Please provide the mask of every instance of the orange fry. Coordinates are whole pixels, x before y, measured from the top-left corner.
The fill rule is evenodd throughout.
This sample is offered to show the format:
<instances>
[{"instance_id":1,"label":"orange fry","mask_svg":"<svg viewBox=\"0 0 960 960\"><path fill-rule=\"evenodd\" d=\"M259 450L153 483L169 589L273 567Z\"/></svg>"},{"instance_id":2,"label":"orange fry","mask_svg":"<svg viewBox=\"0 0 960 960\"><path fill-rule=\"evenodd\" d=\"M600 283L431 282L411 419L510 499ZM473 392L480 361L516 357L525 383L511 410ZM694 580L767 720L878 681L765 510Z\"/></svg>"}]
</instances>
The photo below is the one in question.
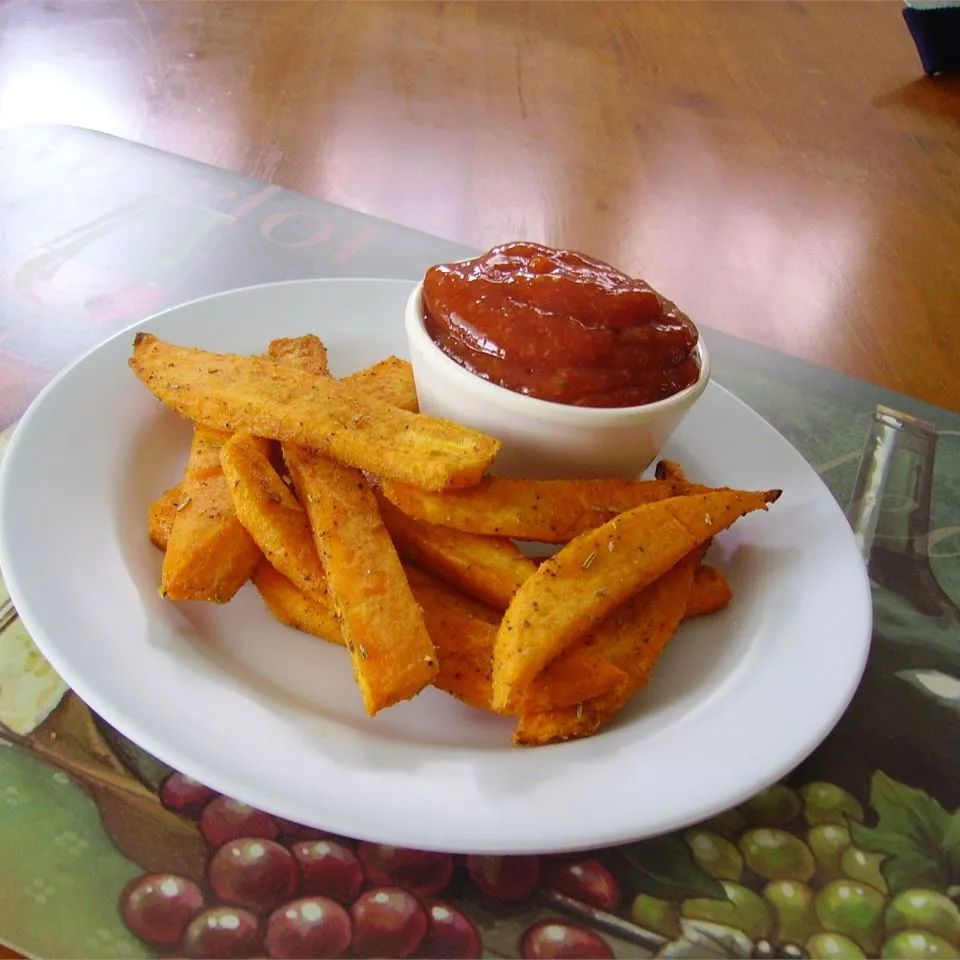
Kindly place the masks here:
<instances>
[{"instance_id":1,"label":"orange fry","mask_svg":"<svg viewBox=\"0 0 960 960\"><path fill-rule=\"evenodd\" d=\"M220 457L237 516L270 563L299 590L322 601L327 599L326 577L314 541L307 513L276 471L255 438L238 433L222 446Z\"/></svg>"},{"instance_id":2,"label":"orange fry","mask_svg":"<svg viewBox=\"0 0 960 960\"><path fill-rule=\"evenodd\" d=\"M305 594L283 575L264 557L259 562L251 579L269 610L279 622L296 629L325 639L331 642L343 645L340 627L328 599L324 601Z\"/></svg>"},{"instance_id":3,"label":"orange fry","mask_svg":"<svg viewBox=\"0 0 960 960\"><path fill-rule=\"evenodd\" d=\"M408 412L363 395L359 388L258 357L216 354L166 343L142 331L136 335L130 366L148 388L168 406L194 421L231 433L240 431L315 448L341 462L383 476L436 490L478 483L500 447L499 441L451 422Z\"/></svg>"},{"instance_id":4,"label":"orange fry","mask_svg":"<svg viewBox=\"0 0 960 960\"><path fill-rule=\"evenodd\" d=\"M732 591L724 575L718 569L701 564L696 570L686 610L684 616L688 618L716 612L726 607L732 599Z\"/></svg>"},{"instance_id":5,"label":"orange fry","mask_svg":"<svg viewBox=\"0 0 960 960\"><path fill-rule=\"evenodd\" d=\"M183 500L182 484L177 484L167 490L155 501L151 505L148 510L147 532L150 540L160 550L166 550L170 535L177 512L177 505Z\"/></svg>"},{"instance_id":6,"label":"orange fry","mask_svg":"<svg viewBox=\"0 0 960 960\"><path fill-rule=\"evenodd\" d=\"M316 335L305 335L297 338L278 338L270 342L267 355L273 361L294 367L317 376L330 376L326 346Z\"/></svg>"},{"instance_id":7,"label":"orange fry","mask_svg":"<svg viewBox=\"0 0 960 960\"><path fill-rule=\"evenodd\" d=\"M414 695L432 680L438 669L437 656L388 533L382 523L373 493L360 471L343 467L312 451L293 444L284 444L284 457L301 501L305 506L346 645L353 661L354 673L369 715Z\"/></svg>"},{"instance_id":8,"label":"orange fry","mask_svg":"<svg viewBox=\"0 0 960 960\"><path fill-rule=\"evenodd\" d=\"M780 495L776 492L723 491L672 498L636 508L576 538L538 567L537 572L522 585L504 616L495 644L493 675L494 707L500 710L517 708L524 688L553 659L587 633L614 608L665 573L684 556L752 510L763 509Z\"/></svg>"},{"instance_id":9,"label":"orange fry","mask_svg":"<svg viewBox=\"0 0 960 960\"><path fill-rule=\"evenodd\" d=\"M491 710L491 662L497 626L489 622L489 610L425 571L408 565L407 573L414 595L421 606L430 636L437 648L441 668L433 684L473 706ZM527 688L523 708L533 710L561 709L626 685L627 677L623 671L604 662L591 651L583 651L554 666L550 664Z\"/></svg>"},{"instance_id":10,"label":"orange fry","mask_svg":"<svg viewBox=\"0 0 960 960\"><path fill-rule=\"evenodd\" d=\"M220 449L228 437L224 433L198 425L194 431L192 445L181 488L182 498L175 507L175 517L170 531L162 570L161 594L175 600L204 600L221 603L228 602L252 574L261 553L235 515L229 490L219 462Z\"/></svg>"},{"instance_id":11,"label":"orange fry","mask_svg":"<svg viewBox=\"0 0 960 960\"><path fill-rule=\"evenodd\" d=\"M401 556L405 559L434 571L464 591L502 610L506 608L521 585L536 569L536 565L511 541L505 538L481 536L434 525L408 517L383 497L378 497L381 516Z\"/></svg>"},{"instance_id":12,"label":"orange fry","mask_svg":"<svg viewBox=\"0 0 960 960\"><path fill-rule=\"evenodd\" d=\"M524 710L514 731L514 742L520 745L536 745L579 738L595 734L610 722L633 694L647 683L654 667L679 625L688 601L699 551L695 550L621 607L612 613L584 640L564 652L541 675L565 665L571 667L588 652L621 671L622 684L575 707L546 711Z\"/></svg>"},{"instance_id":13,"label":"orange fry","mask_svg":"<svg viewBox=\"0 0 960 960\"><path fill-rule=\"evenodd\" d=\"M551 543L563 543L610 520L615 516L644 504L683 494L709 492L711 488L665 480L632 481L615 479L576 480L539 480L499 477L488 477L469 489L431 493L394 480L386 480L383 485L383 494L407 515L432 523L472 533Z\"/></svg>"},{"instance_id":14,"label":"orange fry","mask_svg":"<svg viewBox=\"0 0 960 960\"><path fill-rule=\"evenodd\" d=\"M411 365L408 361L392 356L344 378L341 383L360 390L365 395L399 408L414 413L418 412L418 402Z\"/></svg>"}]
</instances>

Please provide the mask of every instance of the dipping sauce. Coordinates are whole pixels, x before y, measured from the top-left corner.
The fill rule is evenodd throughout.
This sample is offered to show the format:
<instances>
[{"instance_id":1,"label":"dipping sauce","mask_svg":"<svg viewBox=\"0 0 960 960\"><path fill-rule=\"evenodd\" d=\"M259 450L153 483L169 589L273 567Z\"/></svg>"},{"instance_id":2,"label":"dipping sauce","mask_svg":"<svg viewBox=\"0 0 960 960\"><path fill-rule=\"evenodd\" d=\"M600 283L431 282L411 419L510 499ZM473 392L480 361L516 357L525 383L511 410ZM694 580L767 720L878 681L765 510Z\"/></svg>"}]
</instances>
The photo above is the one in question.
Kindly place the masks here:
<instances>
[{"instance_id":1,"label":"dipping sauce","mask_svg":"<svg viewBox=\"0 0 960 960\"><path fill-rule=\"evenodd\" d=\"M623 407L650 403L670 396L697 381L700 371L697 354L698 332L689 318L642 280L631 278L609 265L584 255L524 241L499 246L472 260L435 266L427 270L422 287L426 330L443 352L475 375L516 392L559 403L591 407Z\"/></svg>"}]
</instances>

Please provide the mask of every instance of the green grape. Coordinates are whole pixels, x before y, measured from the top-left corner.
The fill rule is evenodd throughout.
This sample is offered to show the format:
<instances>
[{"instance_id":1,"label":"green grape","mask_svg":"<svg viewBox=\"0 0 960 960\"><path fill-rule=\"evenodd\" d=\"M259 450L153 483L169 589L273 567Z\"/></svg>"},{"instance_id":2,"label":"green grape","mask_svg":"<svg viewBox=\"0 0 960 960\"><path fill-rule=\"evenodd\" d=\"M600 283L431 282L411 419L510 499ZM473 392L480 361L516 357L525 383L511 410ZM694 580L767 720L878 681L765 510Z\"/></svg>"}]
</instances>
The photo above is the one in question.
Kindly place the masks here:
<instances>
[{"instance_id":1,"label":"green grape","mask_svg":"<svg viewBox=\"0 0 960 960\"><path fill-rule=\"evenodd\" d=\"M825 782L813 782L801 788L799 792L804 804L804 817L810 825L825 823L832 823L845 826L848 819L860 822L864 819L863 808L857 799L841 787Z\"/></svg>"},{"instance_id":2,"label":"green grape","mask_svg":"<svg viewBox=\"0 0 960 960\"><path fill-rule=\"evenodd\" d=\"M813 853L817 866L816 874L818 879L823 882L838 878L843 875L841 864L841 855L851 842L849 830L845 826L829 823L823 823L810 828L807 835L807 843Z\"/></svg>"},{"instance_id":3,"label":"green grape","mask_svg":"<svg viewBox=\"0 0 960 960\"><path fill-rule=\"evenodd\" d=\"M703 920L731 926L741 930L753 940L769 937L772 931L774 918L772 909L762 897L740 884L729 881L720 881L728 898L724 900L704 898L694 898L683 901L680 908L681 915L686 918Z\"/></svg>"},{"instance_id":4,"label":"green grape","mask_svg":"<svg viewBox=\"0 0 960 960\"><path fill-rule=\"evenodd\" d=\"M960 910L948 897L936 891L923 889L910 889L897 894L888 904L884 918L887 934L906 929L928 931L939 936L956 946L960 946Z\"/></svg>"},{"instance_id":5,"label":"green grape","mask_svg":"<svg viewBox=\"0 0 960 960\"><path fill-rule=\"evenodd\" d=\"M762 791L738 807L742 815L751 826L781 827L791 822L799 815L801 807L800 800L796 792L785 785L777 783Z\"/></svg>"},{"instance_id":6,"label":"green grape","mask_svg":"<svg viewBox=\"0 0 960 960\"><path fill-rule=\"evenodd\" d=\"M686 831L685 838L694 859L704 872L715 879L740 881L743 869L743 859L737 847L727 839L719 834L702 828L694 828Z\"/></svg>"},{"instance_id":7,"label":"green grape","mask_svg":"<svg viewBox=\"0 0 960 960\"><path fill-rule=\"evenodd\" d=\"M958 957L956 949L948 942L935 934L922 930L903 930L890 937L883 945L880 956L886 960L945 960Z\"/></svg>"},{"instance_id":8,"label":"green grape","mask_svg":"<svg viewBox=\"0 0 960 960\"><path fill-rule=\"evenodd\" d=\"M830 881L819 893L816 899L816 913L824 930L843 934L853 940L870 955L874 955L880 945L883 926L883 912L886 900L882 893L869 885L846 879Z\"/></svg>"},{"instance_id":9,"label":"green grape","mask_svg":"<svg viewBox=\"0 0 960 960\"><path fill-rule=\"evenodd\" d=\"M792 834L782 830L769 828L758 828L747 831L740 837L739 847L747 866L757 874L767 880L787 879L805 882L812 878L817 867L813 854L803 841Z\"/></svg>"},{"instance_id":10,"label":"green grape","mask_svg":"<svg viewBox=\"0 0 960 960\"><path fill-rule=\"evenodd\" d=\"M837 933L828 933L820 932L809 938L806 943L806 948L812 960L865 960L865 954L855 942L847 937Z\"/></svg>"},{"instance_id":11,"label":"green grape","mask_svg":"<svg viewBox=\"0 0 960 960\"><path fill-rule=\"evenodd\" d=\"M703 822L697 826L719 834L734 842L748 825L746 821L737 809L729 809Z\"/></svg>"},{"instance_id":12,"label":"green grape","mask_svg":"<svg viewBox=\"0 0 960 960\"><path fill-rule=\"evenodd\" d=\"M779 880L768 883L764 889L763 895L773 908L776 916L776 937L781 944L789 942L802 943L820 929L815 909L815 895L813 890L805 884L787 880Z\"/></svg>"},{"instance_id":13,"label":"green grape","mask_svg":"<svg viewBox=\"0 0 960 960\"><path fill-rule=\"evenodd\" d=\"M679 917L680 913L678 904L672 901L664 900L640 892L634 899L631 909L632 920L638 925L672 939L680 935Z\"/></svg>"},{"instance_id":14,"label":"green grape","mask_svg":"<svg viewBox=\"0 0 960 960\"><path fill-rule=\"evenodd\" d=\"M841 853L841 866L843 874L849 878L869 884L884 893L889 891L881 870L881 866L885 858L884 854L868 852L854 846L850 846Z\"/></svg>"}]
</instances>

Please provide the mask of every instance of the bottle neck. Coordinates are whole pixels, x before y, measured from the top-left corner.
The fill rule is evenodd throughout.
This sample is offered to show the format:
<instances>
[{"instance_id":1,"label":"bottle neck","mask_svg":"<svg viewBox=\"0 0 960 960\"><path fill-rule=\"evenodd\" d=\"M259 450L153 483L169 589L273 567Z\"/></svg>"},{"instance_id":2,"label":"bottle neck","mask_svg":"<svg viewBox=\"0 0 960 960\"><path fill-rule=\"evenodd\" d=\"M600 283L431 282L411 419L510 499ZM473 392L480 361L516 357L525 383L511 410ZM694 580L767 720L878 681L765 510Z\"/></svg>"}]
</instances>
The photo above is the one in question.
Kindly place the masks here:
<instances>
[{"instance_id":1,"label":"bottle neck","mask_svg":"<svg viewBox=\"0 0 960 960\"><path fill-rule=\"evenodd\" d=\"M925 558L924 543L930 528L932 483L937 437L934 424L878 405L868 436L847 514L864 557L868 558L875 548L914 558Z\"/></svg>"}]
</instances>

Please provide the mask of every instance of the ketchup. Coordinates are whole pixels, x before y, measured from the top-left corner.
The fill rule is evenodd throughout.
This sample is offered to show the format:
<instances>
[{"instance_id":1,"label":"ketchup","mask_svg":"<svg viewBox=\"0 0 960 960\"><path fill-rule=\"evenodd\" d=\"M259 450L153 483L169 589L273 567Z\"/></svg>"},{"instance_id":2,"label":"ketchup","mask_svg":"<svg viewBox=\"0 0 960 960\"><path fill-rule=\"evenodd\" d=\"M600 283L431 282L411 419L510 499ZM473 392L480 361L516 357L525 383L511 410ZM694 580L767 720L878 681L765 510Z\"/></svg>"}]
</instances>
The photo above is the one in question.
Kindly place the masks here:
<instances>
[{"instance_id":1,"label":"ketchup","mask_svg":"<svg viewBox=\"0 0 960 960\"><path fill-rule=\"evenodd\" d=\"M545 400L588 407L618 407L644 404L663 399L694 383L699 378L698 331L690 319L643 281L631 278L609 265L578 253L525 242L504 244L473 260L432 266L425 275L423 290L426 330L443 352L472 373L505 388Z\"/></svg>"}]
</instances>

